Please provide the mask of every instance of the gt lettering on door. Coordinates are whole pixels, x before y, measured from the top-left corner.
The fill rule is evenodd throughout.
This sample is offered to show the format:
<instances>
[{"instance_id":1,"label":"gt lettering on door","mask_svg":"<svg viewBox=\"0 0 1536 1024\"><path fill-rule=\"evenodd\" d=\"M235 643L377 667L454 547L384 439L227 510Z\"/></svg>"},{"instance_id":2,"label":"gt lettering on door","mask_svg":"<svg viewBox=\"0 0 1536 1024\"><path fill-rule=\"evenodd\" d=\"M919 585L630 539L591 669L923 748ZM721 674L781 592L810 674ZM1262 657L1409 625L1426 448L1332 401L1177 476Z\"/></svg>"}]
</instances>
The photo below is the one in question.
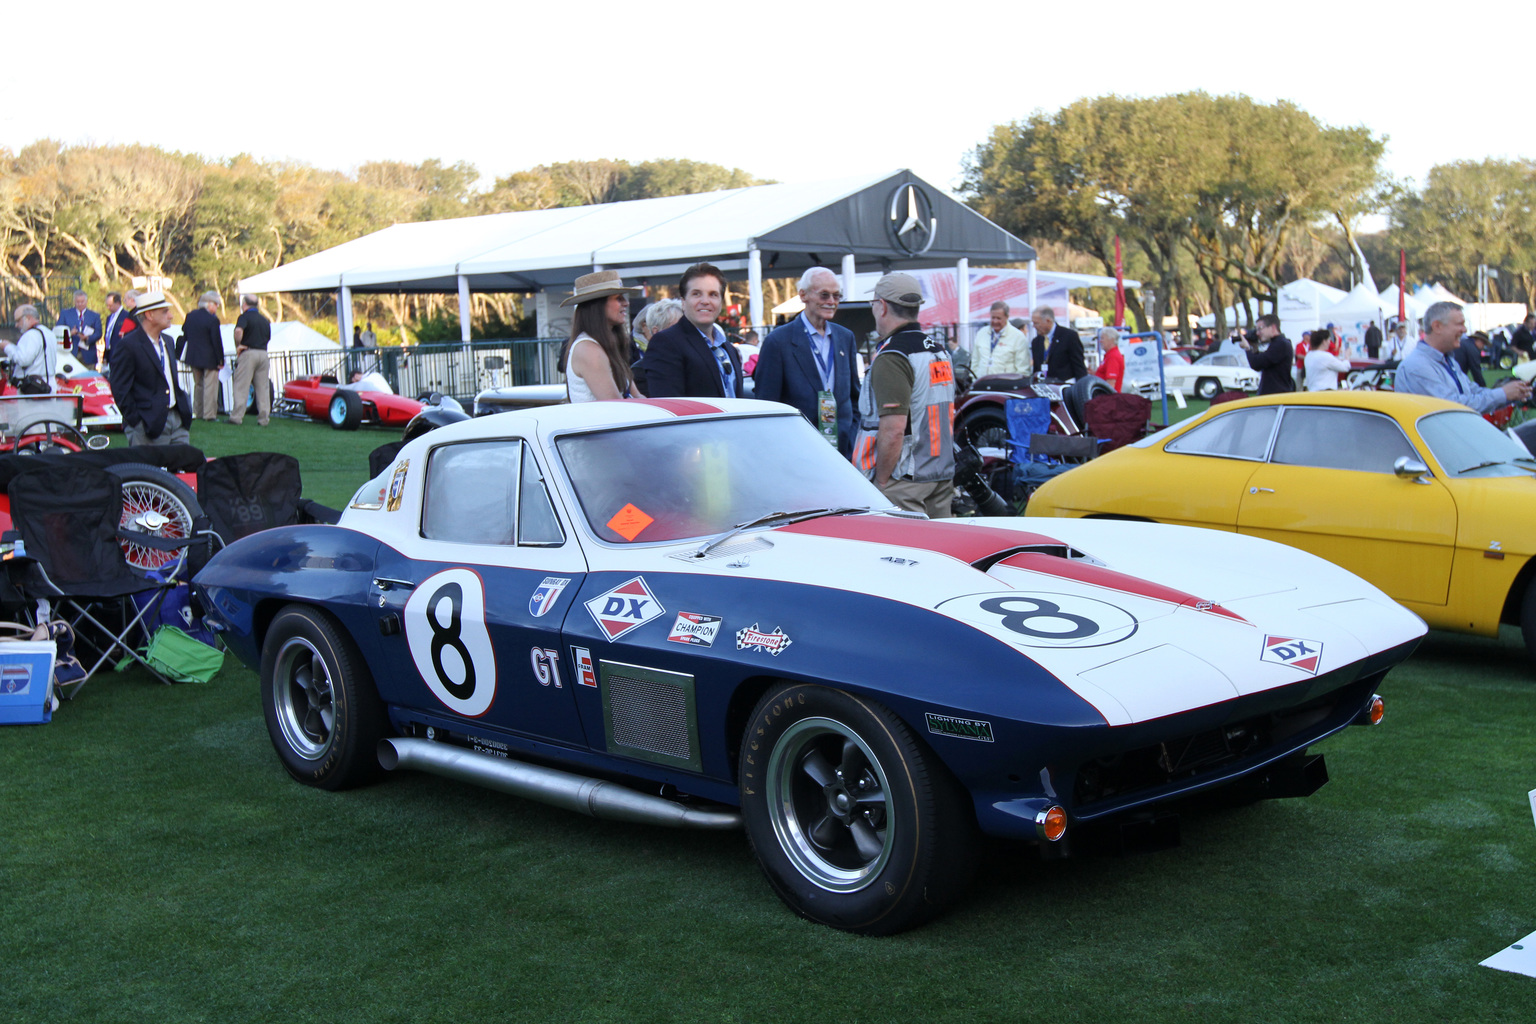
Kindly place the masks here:
<instances>
[{"instance_id":1,"label":"gt lettering on door","mask_svg":"<svg viewBox=\"0 0 1536 1024\"><path fill-rule=\"evenodd\" d=\"M431 692L452 711L472 718L485 714L495 699L497 684L496 661L485 619L485 587L478 573L464 568L453 568L434 574L415 588L403 611L406 638L415 666Z\"/></svg>"},{"instance_id":2,"label":"gt lettering on door","mask_svg":"<svg viewBox=\"0 0 1536 1024\"><path fill-rule=\"evenodd\" d=\"M559 652L553 649L533 648L530 656L533 671L536 679L541 686L553 686L558 689L563 687L560 672Z\"/></svg>"}]
</instances>

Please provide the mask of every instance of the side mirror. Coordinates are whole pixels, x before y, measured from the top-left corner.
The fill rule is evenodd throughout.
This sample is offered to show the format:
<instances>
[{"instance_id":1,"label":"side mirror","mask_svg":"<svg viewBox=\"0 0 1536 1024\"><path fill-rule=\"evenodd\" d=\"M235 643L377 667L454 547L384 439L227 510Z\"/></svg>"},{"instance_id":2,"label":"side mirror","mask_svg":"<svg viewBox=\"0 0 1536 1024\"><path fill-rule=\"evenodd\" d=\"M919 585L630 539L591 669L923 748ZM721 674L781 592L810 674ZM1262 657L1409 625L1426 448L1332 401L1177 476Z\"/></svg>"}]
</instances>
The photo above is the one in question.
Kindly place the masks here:
<instances>
[{"instance_id":1,"label":"side mirror","mask_svg":"<svg viewBox=\"0 0 1536 1024\"><path fill-rule=\"evenodd\" d=\"M1416 482L1427 483L1427 477L1429 473L1428 467L1421 462L1412 459L1407 456L1400 456L1394 461L1393 468L1395 475L1400 478L1411 479Z\"/></svg>"}]
</instances>

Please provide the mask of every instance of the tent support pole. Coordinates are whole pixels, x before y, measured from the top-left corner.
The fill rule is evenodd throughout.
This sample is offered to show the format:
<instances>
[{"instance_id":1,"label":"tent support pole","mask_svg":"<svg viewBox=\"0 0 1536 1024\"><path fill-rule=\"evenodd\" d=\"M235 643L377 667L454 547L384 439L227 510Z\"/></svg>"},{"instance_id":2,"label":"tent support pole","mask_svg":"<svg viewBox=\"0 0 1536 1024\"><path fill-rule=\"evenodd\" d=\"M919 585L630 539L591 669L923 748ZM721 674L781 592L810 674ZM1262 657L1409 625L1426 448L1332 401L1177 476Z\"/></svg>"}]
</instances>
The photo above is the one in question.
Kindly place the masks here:
<instances>
[{"instance_id":1,"label":"tent support pole","mask_svg":"<svg viewBox=\"0 0 1536 1024\"><path fill-rule=\"evenodd\" d=\"M749 310L750 326L754 328L765 326L763 311L762 268L761 251L753 244L748 250Z\"/></svg>"},{"instance_id":2,"label":"tent support pole","mask_svg":"<svg viewBox=\"0 0 1536 1024\"><path fill-rule=\"evenodd\" d=\"M856 272L856 256L850 252L842 257L841 271L842 277L842 288L845 301L852 301L856 298L855 294Z\"/></svg>"},{"instance_id":3,"label":"tent support pole","mask_svg":"<svg viewBox=\"0 0 1536 1024\"><path fill-rule=\"evenodd\" d=\"M969 262L968 258L962 257L957 262L955 271L956 275L956 290L957 300L955 334L957 343L966 346L968 352L972 341L970 309Z\"/></svg>"},{"instance_id":4,"label":"tent support pole","mask_svg":"<svg viewBox=\"0 0 1536 1024\"><path fill-rule=\"evenodd\" d=\"M1036 273L1037 269L1037 260L1030 260L1027 264L1027 290L1029 306L1029 315L1032 316L1038 302Z\"/></svg>"},{"instance_id":5,"label":"tent support pole","mask_svg":"<svg viewBox=\"0 0 1536 1024\"><path fill-rule=\"evenodd\" d=\"M351 341L354 316L351 288L343 283L338 289L337 302L337 318L340 343L344 350L351 345Z\"/></svg>"},{"instance_id":6,"label":"tent support pole","mask_svg":"<svg viewBox=\"0 0 1536 1024\"><path fill-rule=\"evenodd\" d=\"M471 304L469 282L467 276L461 274L457 276L458 292L458 307L462 341L468 343L471 339Z\"/></svg>"}]
</instances>

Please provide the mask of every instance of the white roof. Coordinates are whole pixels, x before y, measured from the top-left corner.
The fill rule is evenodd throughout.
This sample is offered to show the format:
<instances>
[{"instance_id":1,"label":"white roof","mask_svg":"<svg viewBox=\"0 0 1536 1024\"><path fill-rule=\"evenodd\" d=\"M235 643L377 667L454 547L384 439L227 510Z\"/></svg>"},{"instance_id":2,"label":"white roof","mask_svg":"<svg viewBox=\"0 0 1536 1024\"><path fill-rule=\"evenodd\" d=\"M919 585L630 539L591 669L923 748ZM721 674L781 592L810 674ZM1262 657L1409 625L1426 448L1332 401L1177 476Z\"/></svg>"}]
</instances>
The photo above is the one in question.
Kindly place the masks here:
<instances>
[{"instance_id":1,"label":"white roof","mask_svg":"<svg viewBox=\"0 0 1536 1024\"><path fill-rule=\"evenodd\" d=\"M764 272L798 270L851 252L863 260L887 259L899 266L938 265L962 256L995 262L1033 259L1034 249L906 170L886 174L817 182L775 184L679 196L396 225L243 280L239 290L254 293L333 290L344 285L362 291L455 291L460 274L469 278L472 290L532 290L563 285L596 267L619 269L630 275L671 273L704 258L731 274L743 271L750 247L764 251ZM915 183L929 198L937 227L931 252L912 258L896 248L882 217L894 189Z\"/></svg>"}]
</instances>

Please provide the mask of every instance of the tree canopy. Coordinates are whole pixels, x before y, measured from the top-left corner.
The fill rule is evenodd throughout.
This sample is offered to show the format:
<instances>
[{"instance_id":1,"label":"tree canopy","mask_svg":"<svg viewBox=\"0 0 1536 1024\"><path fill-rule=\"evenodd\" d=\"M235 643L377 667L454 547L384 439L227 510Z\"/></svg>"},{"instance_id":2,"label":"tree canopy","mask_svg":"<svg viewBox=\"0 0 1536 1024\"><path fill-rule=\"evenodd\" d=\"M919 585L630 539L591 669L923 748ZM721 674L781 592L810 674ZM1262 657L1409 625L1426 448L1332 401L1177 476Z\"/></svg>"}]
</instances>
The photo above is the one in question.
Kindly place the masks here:
<instances>
[{"instance_id":1,"label":"tree canopy","mask_svg":"<svg viewBox=\"0 0 1536 1024\"><path fill-rule=\"evenodd\" d=\"M1064 243L1095 257L1108 273L1113 271L1113 239L1118 234L1133 252L1138 276L1187 323L1192 288L1201 285L1216 310L1251 297L1274 299L1291 236L1335 222L1348 240L1360 215L1381 207L1382 176L1378 166L1386 142L1364 128L1330 128L1287 101L1264 105L1244 96L1216 96L1197 92L1152 98L1098 97L997 127L966 161L963 191L973 208L1023 237ZM1160 309L1142 310L1134 297L1131 308L1141 322L1157 321Z\"/></svg>"}]
</instances>

